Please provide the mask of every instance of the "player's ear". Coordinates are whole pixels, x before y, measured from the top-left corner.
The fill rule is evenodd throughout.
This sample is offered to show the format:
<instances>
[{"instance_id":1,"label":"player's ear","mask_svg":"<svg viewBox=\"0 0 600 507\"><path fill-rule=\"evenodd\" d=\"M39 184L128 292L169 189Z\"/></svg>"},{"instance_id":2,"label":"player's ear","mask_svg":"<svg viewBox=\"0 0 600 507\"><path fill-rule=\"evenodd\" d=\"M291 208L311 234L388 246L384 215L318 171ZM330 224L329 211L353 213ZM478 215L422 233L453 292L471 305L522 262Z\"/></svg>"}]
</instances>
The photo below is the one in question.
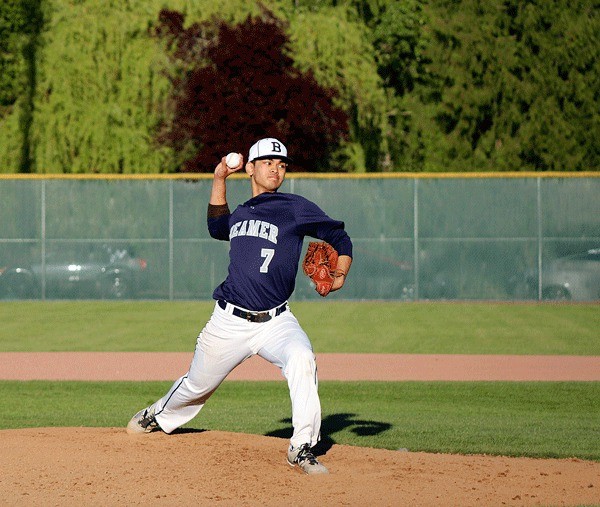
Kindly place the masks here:
<instances>
[{"instance_id":1,"label":"player's ear","mask_svg":"<svg viewBox=\"0 0 600 507\"><path fill-rule=\"evenodd\" d=\"M253 176L254 172L254 163L252 162L247 162L245 166L245 170L247 174L251 177Z\"/></svg>"}]
</instances>

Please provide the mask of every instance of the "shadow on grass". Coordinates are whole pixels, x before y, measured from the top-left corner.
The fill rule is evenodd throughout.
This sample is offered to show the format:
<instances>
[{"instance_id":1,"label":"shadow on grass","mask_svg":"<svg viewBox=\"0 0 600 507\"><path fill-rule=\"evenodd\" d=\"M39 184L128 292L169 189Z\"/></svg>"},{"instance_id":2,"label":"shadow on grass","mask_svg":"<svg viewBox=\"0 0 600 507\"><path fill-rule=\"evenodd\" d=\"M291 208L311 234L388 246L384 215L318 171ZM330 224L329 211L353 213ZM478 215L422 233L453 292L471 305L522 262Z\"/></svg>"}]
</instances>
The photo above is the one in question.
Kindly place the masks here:
<instances>
[{"instance_id":1,"label":"shadow on grass","mask_svg":"<svg viewBox=\"0 0 600 507\"><path fill-rule=\"evenodd\" d=\"M391 428L391 424L382 422L359 419L353 419L357 414L347 413L341 413L337 414L332 414L324 418L321 425L321 440L315 447L313 451L315 455L324 455L336 442L332 435L338 432L348 429L357 436L370 436L377 435ZM289 439L292 435L291 418L286 418L279 421L280 423L290 425L286 427L266 433L265 435L269 436Z\"/></svg>"}]
</instances>

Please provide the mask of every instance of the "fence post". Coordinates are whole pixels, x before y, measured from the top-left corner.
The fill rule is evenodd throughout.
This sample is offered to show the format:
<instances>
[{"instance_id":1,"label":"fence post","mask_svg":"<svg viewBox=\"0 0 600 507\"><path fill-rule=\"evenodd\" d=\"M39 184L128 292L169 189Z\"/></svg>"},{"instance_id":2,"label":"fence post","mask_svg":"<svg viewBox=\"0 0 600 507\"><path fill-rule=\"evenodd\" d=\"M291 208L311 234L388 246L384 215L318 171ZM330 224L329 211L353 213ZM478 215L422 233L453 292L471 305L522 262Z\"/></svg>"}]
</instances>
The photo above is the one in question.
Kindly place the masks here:
<instances>
[{"instance_id":1,"label":"fence post","mask_svg":"<svg viewBox=\"0 0 600 507\"><path fill-rule=\"evenodd\" d=\"M173 301L174 297L174 230L173 232L174 224L174 218L173 214L174 204L174 198L173 179L169 179L169 229L168 233L169 251L169 301Z\"/></svg>"},{"instance_id":2,"label":"fence post","mask_svg":"<svg viewBox=\"0 0 600 507\"><path fill-rule=\"evenodd\" d=\"M541 187L541 178L537 176L537 247L538 245L537 251L538 283L538 301L542 301L542 265L543 243L542 236L543 232L542 225L542 210Z\"/></svg>"},{"instance_id":3,"label":"fence post","mask_svg":"<svg viewBox=\"0 0 600 507\"><path fill-rule=\"evenodd\" d=\"M41 299L46 300L46 179L42 179L41 182L41 246Z\"/></svg>"},{"instance_id":4,"label":"fence post","mask_svg":"<svg viewBox=\"0 0 600 507\"><path fill-rule=\"evenodd\" d=\"M419 225L419 210L418 189L419 179L414 177L413 194L413 243L414 241L413 250L414 282L414 300L419 300Z\"/></svg>"}]
</instances>

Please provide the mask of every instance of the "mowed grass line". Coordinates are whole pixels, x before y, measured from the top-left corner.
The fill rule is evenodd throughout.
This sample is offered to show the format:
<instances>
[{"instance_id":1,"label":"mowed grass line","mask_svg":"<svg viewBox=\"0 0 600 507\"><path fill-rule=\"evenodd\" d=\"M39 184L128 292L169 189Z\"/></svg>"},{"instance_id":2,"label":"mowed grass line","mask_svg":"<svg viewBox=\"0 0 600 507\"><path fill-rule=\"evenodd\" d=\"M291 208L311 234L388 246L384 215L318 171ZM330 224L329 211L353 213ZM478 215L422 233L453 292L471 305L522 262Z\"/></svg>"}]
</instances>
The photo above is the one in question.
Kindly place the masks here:
<instances>
[{"instance_id":1,"label":"mowed grass line","mask_svg":"<svg viewBox=\"0 0 600 507\"><path fill-rule=\"evenodd\" d=\"M317 302L292 302L292 309L310 337L317 352L362 353L514 354L599 355L600 304L501 303L433 302L406 303L394 302L355 302L322 300ZM197 336L210 316L215 303L204 301L131 301L117 302L95 301L2 301L0 305L0 352L15 351L193 351Z\"/></svg>"},{"instance_id":2,"label":"mowed grass line","mask_svg":"<svg viewBox=\"0 0 600 507\"><path fill-rule=\"evenodd\" d=\"M597 401L600 397L600 383L558 382L530 383L491 382L459 383L429 382L321 382L320 389L323 410L322 447L336 444L430 452L538 457L543 458L576 458L600 461L600 446L597 433L600 422ZM33 427L124 427L132 414L165 393L170 386L168 382L26 382L0 381L0 393L5 409L0 421L1 429ZM187 428L260 434L287 439L291 436L290 405L286 382L242 382L226 381L216 392L197 417L188 424Z\"/></svg>"}]
</instances>

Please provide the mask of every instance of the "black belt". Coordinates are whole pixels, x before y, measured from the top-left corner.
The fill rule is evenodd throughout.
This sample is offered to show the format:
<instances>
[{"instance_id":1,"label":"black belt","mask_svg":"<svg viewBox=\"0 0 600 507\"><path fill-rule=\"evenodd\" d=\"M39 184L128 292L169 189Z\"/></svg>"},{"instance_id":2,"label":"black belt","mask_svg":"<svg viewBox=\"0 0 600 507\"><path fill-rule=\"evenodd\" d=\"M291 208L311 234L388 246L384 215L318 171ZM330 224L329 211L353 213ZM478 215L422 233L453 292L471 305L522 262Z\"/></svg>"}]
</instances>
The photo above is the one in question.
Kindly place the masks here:
<instances>
[{"instance_id":1,"label":"black belt","mask_svg":"<svg viewBox=\"0 0 600 507\"><path fill-rule=\"evenodd\" d=\"M232 308L232 313L233 315L254 323L263 323L271 320L273 316L271 315L272 311L262 312L251 312L243 310L223 300L218 300L218 304L221 309L226 310L228 303ZM286 311L287 307L287 302L278 307L274 310L275 314L274 316L277 316Z\"/></svg>"}]
</instances>

